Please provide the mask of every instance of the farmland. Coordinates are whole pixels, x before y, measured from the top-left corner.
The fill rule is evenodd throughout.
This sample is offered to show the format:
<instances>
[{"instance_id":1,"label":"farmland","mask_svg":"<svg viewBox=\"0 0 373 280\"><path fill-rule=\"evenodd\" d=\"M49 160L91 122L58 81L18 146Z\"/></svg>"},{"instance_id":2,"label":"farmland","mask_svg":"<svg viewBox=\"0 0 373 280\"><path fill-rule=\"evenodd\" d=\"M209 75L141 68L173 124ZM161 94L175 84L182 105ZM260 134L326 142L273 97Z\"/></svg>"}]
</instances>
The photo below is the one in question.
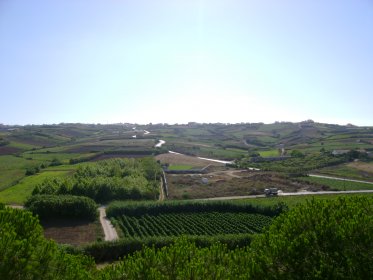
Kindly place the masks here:
<instances>
[{"instance_id":1,"label":"farmland","mask_svg":"<svg viewBox=\"0 0 373 280\"><path fill-rule=\"evenodd\" d=\"M279 204L283 203L284 204L291 209L302 204L305 204L313 200L336 200L340 198L354 197L357 198L368 198L373 199L373 193L359 194L346 194L340 193L342 194L332 194L318 195L296 196L286 196L270 197L266 197L254 199L244 199L236 200L236 203L240 203L247 204L247 203L258 206L263 206L272 207Z\"/></svg>"},{"instance_id":2,"label":"farmland","mask_svg":"<svg viewBox=\"0 0 373 280\"><path fill-rule=\"evenodd\" d=\"M369 128L349 127L307 122L298 123L250 124L202 124L192 123L185 125L135 125L131 124L101 125L67 124L2 128L0 152L0 201L8 204L27 205L27 209L40 216L45 236L61 243L67 243L75 247L65 247L75 254L79 252L93 257L97 262L114 260L153 253L161 260L158 252L183 248L192 248L196 254L222 253L227 256L239 255L253 257L250 246L275 223L290 210L315 202L318 207L337 207L338 201L350 197L358 200L371 199L371 194L316 196L312 199L305 197L280 197L240 200L229 202L193 201L199 199L233 196L262 195L265 188L275 187L284 192L371 189L371 185L303 176L310 173L325 174L372 181L372 161L368 154L373 150L373 130ZM121 238L110 242L102 241L103 235L97 216L98 204L107 205L106 214L115 226ZM161 139L166 143L160 148L153 147ZM110 267L108 275L122 269ZM208 159L230 161L228 165ZM155 248L141 251L144 245ZM166 180L161 180L164 171Z\"/></svg>"},{"instance_id":3,"label":"farmland","mask_svg":"<svg viewBox=\"0 0 373 280\"><path fill-rule=\"evenodd\" d=\"M338 180L325 178L311 177L306 177L302 178L299 178L299 180L312 183L318 184L324 186L330 187L331 190L372 190L373 188L373 183L371 184L358 182L354 182L345 180Z\"/></svg>"},{"instance_id":4,"label":"farmland","mask_svg":"<svg viewBox=\"0 0 373 280\"><path fill-rule=\"evenodd\" d=\"M143 240L149 238L170 237L174 238L181 235L194 236L208 236L212 237L217 236L231 235L233 239L238 238L242 234L254 234L260 232L266 227L270 225L273 217L279 214L282 210L276 206L265 207L259 206L253 206L249 204L239 204L232 202L198 202L186 201L174 202L173 201L160 203L154 202L114 202L109 205L107 210L107 214L110 218L124 240L133 238Z\"/></svg>"},{"instance_id":5,"label":"farmland","mask_svg":"<svg viewBox=\"0 0 373 280\"><path fill-rule=\"evenodd\" d=\"M363 162L359 161L357 162L351 162L339 165L328 167L327 167L317 170L317 174L318 173L325 175L333 176L342 177L353 179L362 180L373 181L373 172L372 168L373 166L373 162Z\"/></svg>"},{"instance_id":6,"label":"farmland","mask_svg":"<svg viewBox=\"0 0 373 280\"><path fill-rule=\"evenodd\" d=\"M48 239L52 239L59 243L64 244L68 244L76 246L82 245L94 242L103 239L103 234L100 222L88 222L84 220L77 220L57 219L53 219L55 220L42 221L41 225L43 226L44 232L44 236Z\"/></svg>"},{"instance_id":7,"label":"farmland","mask_svg":"<svg viewBox=\"0 0 373 280\"><path fill-rule=\"evenodd\" d=\"M271 218L259 214L237 213L201 212L203 213L183 213L161 214L156 216L147 214L139 217L133 217L124 215L117 218L116 220L123 234L123 237L137 237L142 238L158 236L202 235L211 235L249 233L255 233L259 232L266 226L270 224Z\"/></svg>"},{"instance_id":8,"label":"farmland","mask_svg":"<svg viewBox=\"0 0 373 280\"><path fill-rule=\"evenodd\" d=\"M263 194L265 188L275 186L285 192L293 192L299 190L307 190L311 191L324 190L329 190L328 186L310 183L306 183L274 172L267 172L240 170L229 170L223 168L223 170L213 170L204 174L167 174L168 185L169 189L169 199L193 199L214 197L237 196Z\"/></svg>"},{"instance_id":9,"label":"farmland","mask_svg":"<svg viewBox=\"0 0 373 280\"><path fill-rule=\"evenodd\" d=\"M36 186L40 184L44 181L49 178L64 178L70 175L74 170L74 168L70 166L62 166L56 170L56 168L47 169L37 174L30 176L25 177L12 187L8 188L1 192L0 198L0 202L8 204L15 204L22 205L31 194L33 190Z\"/></svg>"}]
</instances>

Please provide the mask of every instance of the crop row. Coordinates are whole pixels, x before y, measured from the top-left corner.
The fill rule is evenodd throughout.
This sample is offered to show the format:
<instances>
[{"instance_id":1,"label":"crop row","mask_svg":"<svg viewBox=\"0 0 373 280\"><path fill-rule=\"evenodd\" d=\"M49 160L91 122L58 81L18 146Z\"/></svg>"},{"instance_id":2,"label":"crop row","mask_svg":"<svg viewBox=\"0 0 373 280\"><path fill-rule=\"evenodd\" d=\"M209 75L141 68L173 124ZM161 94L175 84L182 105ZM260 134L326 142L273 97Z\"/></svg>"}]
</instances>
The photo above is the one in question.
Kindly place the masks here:
<instances>
[{"instance_id":1,"label":"crop row","mask_svg":"<svg viewBox=\"0 0 373 280\"><path fill-rule=\"evenodd\" d=\"M197 235L208 235L229 234L252 233L257 233L270 224L272 219L270 217L259 214L220 212L203 212L201 213L172 213L157 215L151 215L147 214L140 216L129 216L123 215L116 218L116 221L123 233L124 237L141 237L139 238L162 236Z\"/></svg>"}]
</instances>

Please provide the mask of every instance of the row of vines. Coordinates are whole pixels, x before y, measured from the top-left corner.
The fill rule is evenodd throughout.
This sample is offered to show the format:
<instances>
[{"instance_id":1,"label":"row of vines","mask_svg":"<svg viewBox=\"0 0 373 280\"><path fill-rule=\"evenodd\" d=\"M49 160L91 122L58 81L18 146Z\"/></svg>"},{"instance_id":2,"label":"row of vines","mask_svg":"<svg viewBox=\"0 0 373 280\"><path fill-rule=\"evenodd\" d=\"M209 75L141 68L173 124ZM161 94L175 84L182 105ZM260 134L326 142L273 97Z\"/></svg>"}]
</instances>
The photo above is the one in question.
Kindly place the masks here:
<instances>
[{"instance_id":1,"label":"row of vines","mask_svg":"<svg viewBox=\"0 0 373 280\"><path fill-rule=\"evenodd\" d=\"M160 236L198 235L236 234L243 233L255 233L259 232L265 227L270 225L272 219L270 217L258 214L242 213L206 212L200 213L175 213L156 215L128 216L124 215L117 218L115 222L119 225L124 237L137 237L142 238Z\"/></svg>"}]
</instances>

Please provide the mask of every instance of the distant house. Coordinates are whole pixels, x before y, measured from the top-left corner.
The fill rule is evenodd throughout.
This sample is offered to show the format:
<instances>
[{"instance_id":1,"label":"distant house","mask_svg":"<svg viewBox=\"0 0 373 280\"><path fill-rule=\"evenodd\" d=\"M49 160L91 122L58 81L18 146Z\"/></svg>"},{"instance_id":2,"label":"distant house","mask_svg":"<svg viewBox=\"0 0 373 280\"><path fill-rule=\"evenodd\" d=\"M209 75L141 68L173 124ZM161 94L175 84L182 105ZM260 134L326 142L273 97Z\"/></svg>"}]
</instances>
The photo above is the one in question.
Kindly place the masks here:
<instances>
[{"instance_id":1,"label":"distant house","mask_svg":"<svg viewBox=\"0 0 373 280\"><path fill-rule=\"evenodd\" d=\"M351 150L333 150L332 153L334 155L341 155L346 154Z\"/></svg>"}]
</instances>

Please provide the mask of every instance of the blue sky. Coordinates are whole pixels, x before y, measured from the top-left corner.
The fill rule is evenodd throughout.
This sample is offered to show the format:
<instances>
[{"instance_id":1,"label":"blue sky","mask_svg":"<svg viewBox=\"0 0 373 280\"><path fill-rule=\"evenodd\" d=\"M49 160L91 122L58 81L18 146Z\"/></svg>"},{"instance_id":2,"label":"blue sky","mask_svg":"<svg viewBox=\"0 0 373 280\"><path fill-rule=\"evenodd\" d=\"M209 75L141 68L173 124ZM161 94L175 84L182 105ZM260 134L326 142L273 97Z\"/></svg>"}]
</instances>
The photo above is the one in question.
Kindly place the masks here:
<instances>
[{"instance_id":1,"label":"blue sky","mask_svg":"<svg viewBox=\"0 0 373 280\"><path fill-rule=\"evenodd\" d=\"M130 122L143 123L185 123L189 121L206 122L251 122L298 121L309 119L321 122L345 124L373 125L373 0L244 0L165 0L153 1L105 0L61 0L57 1L1 0L0 6L0 124L35 124L69 122L104 123Z\"/></svg>"}]
</instances>

